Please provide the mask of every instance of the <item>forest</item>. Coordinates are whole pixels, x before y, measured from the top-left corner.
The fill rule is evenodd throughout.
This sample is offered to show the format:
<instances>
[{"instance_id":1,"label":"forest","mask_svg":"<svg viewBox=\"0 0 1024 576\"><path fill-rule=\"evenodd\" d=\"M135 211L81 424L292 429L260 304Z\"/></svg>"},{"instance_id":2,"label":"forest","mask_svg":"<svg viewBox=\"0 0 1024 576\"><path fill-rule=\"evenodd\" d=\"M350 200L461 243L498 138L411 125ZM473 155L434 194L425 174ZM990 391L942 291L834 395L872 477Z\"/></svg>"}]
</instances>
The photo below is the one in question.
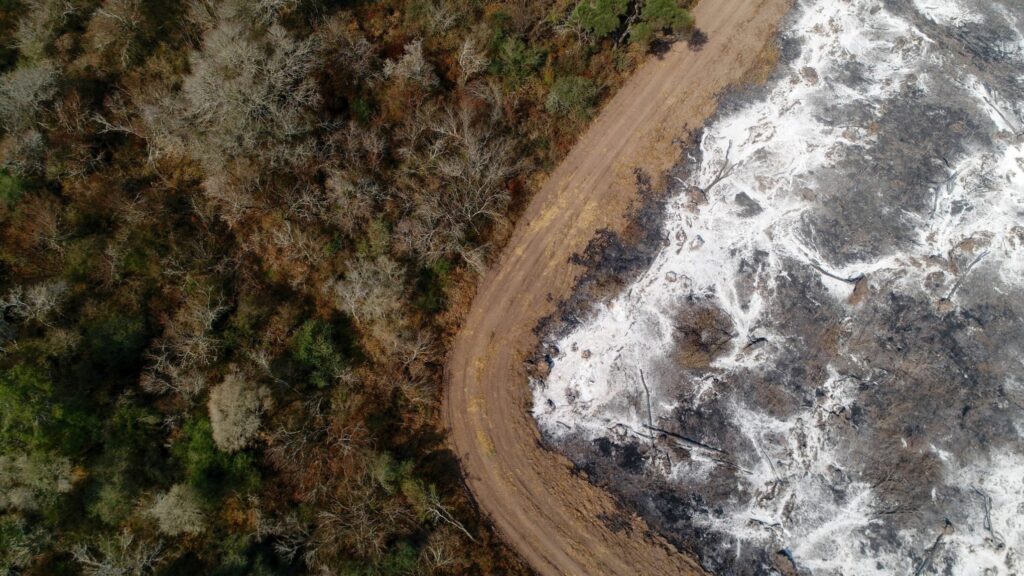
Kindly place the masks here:
<instances>
[{"instance_id":1,"label":"forest","mask_svg":"<svg viewBox=\"0 0 1024 576\"><path fill-rule=\"evenodd\" d=\"M380 0L0 0L0 573L57 575L218 574L528 574L475 508L439 419L445 354L479 278L505 241L521 209L601 105L645 57L678 39L700 39L686 2L674 0Z\"/></svg>"}]
</instances>

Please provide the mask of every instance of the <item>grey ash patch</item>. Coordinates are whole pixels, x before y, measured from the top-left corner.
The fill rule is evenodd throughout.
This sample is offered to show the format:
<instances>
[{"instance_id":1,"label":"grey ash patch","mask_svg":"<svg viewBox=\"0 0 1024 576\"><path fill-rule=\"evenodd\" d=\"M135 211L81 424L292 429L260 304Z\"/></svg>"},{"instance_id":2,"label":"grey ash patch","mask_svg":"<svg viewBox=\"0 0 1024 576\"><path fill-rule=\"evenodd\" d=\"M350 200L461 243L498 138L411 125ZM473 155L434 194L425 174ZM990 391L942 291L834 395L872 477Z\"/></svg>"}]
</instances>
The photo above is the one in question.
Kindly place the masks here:
<instances>
[{"instance_id":1,"label":"grey ash patch","mask_svg":"<svg viewBox=\"0 0 1024 576\"><path fill-rule=\"evenodd\" d=\"M677 169L688 186L653 206L669 216L649 218L659 228L633 237L649 239L639 257L620 238L593 245L584 259L606 273L588 277L553 334L537 395L548 403L534 410L549 441L674 542L699 554L705 567L719 574L1012 574L1024 571L1024 213L1024 4L975 0L802 0L788 21L782 65L769 86L729 97L694 155ZM786 117L796 107L804 116Z\"/></svg>"}]
</instances>

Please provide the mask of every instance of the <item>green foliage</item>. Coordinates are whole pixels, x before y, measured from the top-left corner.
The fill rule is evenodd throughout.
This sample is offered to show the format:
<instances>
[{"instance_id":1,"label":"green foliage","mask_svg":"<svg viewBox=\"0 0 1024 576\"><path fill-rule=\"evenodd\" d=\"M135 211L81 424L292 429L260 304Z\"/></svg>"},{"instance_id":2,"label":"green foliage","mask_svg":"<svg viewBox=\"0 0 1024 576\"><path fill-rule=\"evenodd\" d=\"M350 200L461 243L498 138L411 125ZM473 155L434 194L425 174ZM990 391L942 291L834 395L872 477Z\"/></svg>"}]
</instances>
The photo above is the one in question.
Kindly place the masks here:
<instances>
[{"instance_id":1,"label":"green foliage","mask_svg":"<svg viewBox=\"0 0 1024 576\"><path fill-rule=\"evenodd\" d=\"M557 77L550 90L546 102L546 108L549 113L557 116L583 118L588 116L598 94L598 89L595 83L589 78L578 76Z\"/></svg>"},{"instance_id":2,"label":"green foliage","mask_svg":"<svg viewBox=\"0 0 1024 576\"><path fill-rule=\"evenodd\" d=\"M398 541L390 546L382 554L379 560L370 564L360 561L344 561L340 567L339 576L409 576L417 573L417 549L407 541Z\"/></svg>"},{"instance_id":3,"label":"green foliage","mask_svg":"<svg viewBox=\"0 0 1024 576\"><path fill-rule=\"evenodd\" d=\"M318 319L305 322L292 338L292 352L294 358L304 370L310 382L316 387L322 389L332 385L346 365L345 356L340 345L336 342L336 330L331 324Z\"/></svg>"},{"instance_id":4,"label":"green foliage","mask_svg":"<svg viewBox=\"0 0 1024 576\"><path fill-rule=\"evenodd\" d=\"M492 63L493 73L500 75L510 87L514 88L523 84L526 79L534 75L544 59L544 53L540 50L531 47L517 37L506 37L498 45Z\"/></svg>"},{"instance_id":5,"label":"green foliage","mask_svg":"<svg viewBox=\"0 0 1024 576\"><path fill-rule=\"evenodd\" d=\"M227 493L248 493L253 491L259 486L260 476L252 456L244 452L238 452L229 454L218 449L213 439L210 421L205 417L197 417L186 423L181 432L181 436L172 447L172 453L183 467L186 482L201 495L211 501L215 501Z\"/></svg>"},{"instance_id":6,"label":"green foliage","mask_svg":"<svg viewBox=\"0 0 1024 576\"><path fill-rule=\"evenodd\" d=\"M376 258L386 254L389 248L391 232L387 222L380 218L376 218L371 220L365 232L365 236L357 242L356 250L356 254L361 257L368 258Z\"/></svg>"},{"instance_id":7,"label":"green foliage","mask_svg":"<svg viewBox=\"0 0 1024 576\"><path fill-rule=\"evenodd\" d=\"M0 519L0 574L18 574L20 569L27 566L36 552L46 544L48 539L45 534L36 531L32 531L25 521L15 515L2 515Z\"/></svg>"},{"instance_id":8,"label":"green foliage","mask_svg":"<svg viewBox=\"0 0 1024 576\"><path fill-rule=\"evenodd\" d=\"M421 269L416 285L417 294L414 300L416 307L426 313L435 313L444 309L446 305L445 293L448 285L452 264L448 259L439 259L438 261L427 267Z\"/></svg>"},{"instance_id":9,"label":"green foliage","mask_svg":"<svg viewBox=\"0 0 1024 576\"><path fill-rule=\"evenodd\" d=\"M165 484L170 481L161 438L161 420L158 414L127 399L121 399L105 421L101 436L102 450L93 465L92 484L87 492L86 507L90 515L97 518L111 526L118 526L130 515L141 492L155 485Z\"/></svg>"},{"instance_id":10,"label":"green foliage","mask_svg":"<svg viewBox=\"0 0 1024 576\"><path fill-rule=\"evenodd\" d=\"M689 11L679 6L678 0L646 0L640 15L640 22L634 27L630 34L630 40L645 45L653 39L654 34L663 29L670 29L675 32L686 31L693 27L694 20Z\"/></svg>"},{"instance_id":11,"label":"green foliage","mask_svg":"<svg viewBox=\"0 0 1024 576\"><path fill-rule=\"evenodd\" d=\"M628 0L581 0L569 17L571 22L597 39L607 36L619 28L628 7Z\"/></svg>"},{"instance_id":12,"label":"green foliage","mask_svg":"<svg viewBox=\"0 0 1024 576\"><path fill-rule=\"evenodd\" d=\"M127 310L122 309L101 312L83 322L81 327L85 357L99 369L105 369L120 373L138 366L147 341L146 328L144 318Z\"/></svg>"},{"instance_id":13,"label":"green foliage","mask_svg":"<svg viewBox=\"0 0 1024 576\"><path fill-rule=\"evenodd\" d=\"M0 170L0 205L4 205L8 207L14 206L21 197L23 192L23 184L20 179L4 170Z\"/></svg>"},{"instance_id":14,"label":"green foliage","mask_svg":"<svg viewBox=\"0 0 1024 576\"><path fill-rule=\"evenodd\" d=\"M128 518L135 505L133 499L135 495L127 489L122 478L108 478L101 481L90 494L88 509L89 514L112 527L118 526Z\"/></svg>"},{"instance_id":15,"label":"green foliage","mask_svg":"<svg viewBox=\"0 0 1024 576\"><path fill-rule=\"evenodd\" d=\"M42 369L23 364L0 371L0 448L4 451L16 451L26 448L30 450L54 450L64 454L75 454L90 444L96 427L95 418L72 404L70 400L57 392L51 380Z\"/></svg>"},{"instance_id":16,"label":"green foliage","mask_svg":"<svg viewBox=\"0 0 1024 576\"><path fill-rule=\"evenodd\" d=\"M361 96L354 99L351 103L351 108L353 116L361 122L365 124L369 122L373 113L373 107L370 99L362 96Z\"/></svg>"}]
</instances>

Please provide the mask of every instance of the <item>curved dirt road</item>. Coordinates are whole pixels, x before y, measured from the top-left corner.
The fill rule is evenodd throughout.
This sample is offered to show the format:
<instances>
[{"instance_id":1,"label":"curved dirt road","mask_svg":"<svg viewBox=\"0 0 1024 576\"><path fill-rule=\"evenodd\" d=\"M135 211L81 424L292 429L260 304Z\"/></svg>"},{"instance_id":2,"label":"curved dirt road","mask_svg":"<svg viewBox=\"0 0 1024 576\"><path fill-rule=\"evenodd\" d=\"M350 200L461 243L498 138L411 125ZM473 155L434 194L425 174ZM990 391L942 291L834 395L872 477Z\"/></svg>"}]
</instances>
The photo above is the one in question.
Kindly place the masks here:
<instances>
[{"instance_id":1,"label":"curved dirt road","mask_svg":"<svg viewBox=\"0 0 1024 576\"><path fill-rule=\"evenodd\" d=\"M710 40L698 53L679 43L662 59L649 61L624 85L530 203L499 261L484 277L448 361L445 409L452 447L460 457L471 490L504 539L540 574L613 575L701 574L695 559L680 553L663 539L649 534L645 523L634 515L624 516L608 494L571 473L568 460L539 446L539 434L530 413L532 399L522 360L538 344L531 330L568 293L580 269L566 261L573 253L581 251L599 228L621 226L625 210L635 193L633 169L638 166L657 176L674 163L680 150L672 141L687 129L699 127L714 110L718 93L764 63L775 28L789 6L789 0L702 0L695 12L698 24ZM630 527L611 529L605 518L629 518Z\"/></svg>"}]
</instances>

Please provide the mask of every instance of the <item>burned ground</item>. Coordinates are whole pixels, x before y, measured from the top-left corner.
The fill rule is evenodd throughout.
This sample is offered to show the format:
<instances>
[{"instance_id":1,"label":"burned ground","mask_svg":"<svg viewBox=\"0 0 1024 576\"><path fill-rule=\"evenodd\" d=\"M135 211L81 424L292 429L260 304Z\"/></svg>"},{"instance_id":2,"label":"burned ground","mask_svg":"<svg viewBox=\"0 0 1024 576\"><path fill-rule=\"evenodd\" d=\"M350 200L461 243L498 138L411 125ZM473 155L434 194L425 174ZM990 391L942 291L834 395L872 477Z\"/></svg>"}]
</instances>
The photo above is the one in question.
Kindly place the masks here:
<instances>
[{"instance_id":1,"label":"burned ground","mask_svg":"<svg viewBox=\"0 0 1024 576\"><path fill-rule=\"evenodd\" d=\"M1016 573L1024 568L1024 522L1019 507L1024 498L1024 362L1024 101L1019 100L1024 80L1024 7L1000 2L896 0L884 2L800 1L782 49L784 63L769 88L729 101L679 172L686 174L658 225L664 246L628 263L651 261L617 298L583 296L572 303L574 322L549 335L545 380L537 383L535 412L547 439L681 546L697 551L707 569L724 574ZM622 256L594 248L592 284Z\"/></svg>"}]
</instances>

